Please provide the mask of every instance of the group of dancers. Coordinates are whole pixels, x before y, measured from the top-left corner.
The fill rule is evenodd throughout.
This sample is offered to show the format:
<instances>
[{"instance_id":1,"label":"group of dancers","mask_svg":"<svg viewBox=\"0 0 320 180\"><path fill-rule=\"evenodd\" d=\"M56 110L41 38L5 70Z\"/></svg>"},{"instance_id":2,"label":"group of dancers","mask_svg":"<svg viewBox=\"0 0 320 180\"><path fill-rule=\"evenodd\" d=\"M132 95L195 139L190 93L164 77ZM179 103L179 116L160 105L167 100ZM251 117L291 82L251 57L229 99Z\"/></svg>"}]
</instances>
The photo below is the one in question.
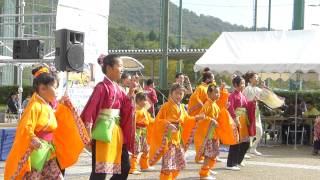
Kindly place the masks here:
<instances>
[{"instance_id":1,"label":"group of dancers","mask_svg":"<svg viewBox=\"0 0 320 180\"><path fill-rule=\"evenodd\" d=\"M195 161L202 163L199 173L199 179L216 179L214 168L219 151L220 143L230 146L226 169L233 170L240 170L245 155L252 143L252 152L258 155L262 155L255 149L261 138L262 129L258 105L263 90L258 85L258 77L256 73L250 72L243 77L235 75L232 80L233 90L229 95L224 83L217 87L214 75L207 67L203 72L201 84L193 92L190 83L185 87L183 73L176 76L177 82L171 86L168 101L163 104L155 117L147 110L148 96L136 84L125 90L119 84L123 70L123 63L120 57L116 55L99 56L98 61L105 76L102 82L97 84L82 113L78 115L69 99L65 96L60 100L56 101L58 83L57 76L46 67L39 67L33 70L34 79L33 83L34 93L19 122L13 146L8 156L5 167L5 179L63 179L65 169L75 164L84 148L92 152L92 170L90 180L104 180L108 174L112 174L111 180L123 180L128 178L128 174L140 174L146 171L155 170L151 167L161 160L160 180L174 180L186 166L185 152L189 150L190 144L194 144L196 152ZM182 102L186 93L192 93L187 107Z\"/></svg>"}]
</instances>

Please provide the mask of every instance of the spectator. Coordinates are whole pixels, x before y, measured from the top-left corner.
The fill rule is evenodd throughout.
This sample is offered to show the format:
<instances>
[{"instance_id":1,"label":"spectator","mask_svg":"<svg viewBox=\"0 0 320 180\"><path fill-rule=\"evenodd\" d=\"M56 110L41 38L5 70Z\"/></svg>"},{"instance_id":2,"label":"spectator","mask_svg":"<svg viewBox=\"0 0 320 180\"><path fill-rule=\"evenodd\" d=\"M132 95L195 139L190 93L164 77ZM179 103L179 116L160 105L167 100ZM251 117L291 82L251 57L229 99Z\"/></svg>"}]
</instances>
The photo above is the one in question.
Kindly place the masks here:
<instances>
[{"instance_id":1,"label":"spectator","mask_svg":"<svg viewBox=\"0 0 320 180\"><path fill-rule=\"evenodd\" d=\"M291 101L290 101L285 110L284 114L286 117L290 117L295 116L295 103ZM302 116L302 111L299 101L297 104L297 116L301 116L300 117Z\"/></svg>"},{"instance_id":2,"label":"spectator","mask_svg":"<svg viewBox=\"0 0 320 180\"><path fill-rule=\"evenodd\" d=\"M31 97L31 95L27 95L27 97L25 99L22 103L22 107L24 110L27 106Z\"/></svg>"},{"instance_id":3,"label":"spectator","mask_svg":"<svg viewBox=\"0 0 320 180\"><path fill-rule=\"evenodd\" d=\"M306 102L302 99L304 98L299 98L297 104L298 102L298 109L302 110L301 111L301 115L308 110L307 109Z\"/></svg>"},{"instance_id":4,"label":"spectator","mask_svg":"<svg viewBox=\"0 0 320 180\"><path fill-rule=\"evenodd\" d=\"M317 109L312 101L308 101L306 105L307 109L307 110L303 115L303 116L308 117L316 117L320 115L320 113Z\"/></svg>"},{"instance_id":5,"label":"spectator","mask_svg":"<svg viewBox=\"0 0 320 180\"><path fill-rule=\"evenodd\" d=\"M186 86L186 94L192 94L193 92L191 84L188 76L187 76L182 73L177 73L175 77L176 82L174 82L184 86L185 88Z\"/></svg>"},{"instance_id":6,"label":"spectator","mask_svg":"<svg viewBox=\"0 0 320 180\"><path fill-rule=\"evenodd\" d=\"M147 94L148 100L150 104L151 107L148 110L153 117L155 117L155 112L154 103L155 105L158 101L156 92L154 88L154 83L152 79L148 79L146 82L146 85L144 89Z\"/></svg>"},{"instance_id":7,"label":"spectator","mask_svg":"<svg viewBox=\"0 0 320 180\"><path fill-rule=\"evenodd\" d=\"M121 88L122 86L127 94L128 92L128 91L131 85L132 80L131 79L131 75L127 73L123 73L121 77Z\"/></svg>"},{"instance_id":8,"label":"spectator","mask_svg":"<svg viewBox=\"0 0 320 180\"><path fill-rule=\"evenodd\" d=\"M19 109L18 94L16 92L12 92L10 95L10 97L8 99L7 104L8 108L7 113L12 113L17 114Z\"/></svg>"}]
</instances>

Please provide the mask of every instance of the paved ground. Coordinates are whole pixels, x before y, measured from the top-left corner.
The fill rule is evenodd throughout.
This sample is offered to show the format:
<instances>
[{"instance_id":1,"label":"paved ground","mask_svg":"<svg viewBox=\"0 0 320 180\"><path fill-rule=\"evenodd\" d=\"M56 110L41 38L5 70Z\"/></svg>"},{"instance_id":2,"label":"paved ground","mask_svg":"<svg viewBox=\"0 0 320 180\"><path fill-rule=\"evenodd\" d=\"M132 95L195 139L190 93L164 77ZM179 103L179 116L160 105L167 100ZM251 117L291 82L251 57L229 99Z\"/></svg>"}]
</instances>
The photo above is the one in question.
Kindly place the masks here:
<instances>
[{"instance_id":1,"label":"paved ground","mask_svg":"<svg viewBox=\"0 0 320 180\"><path fill-rule=\"evenodd\" d=\"M261 157L252 156L252 158L246 160L246 167L244 167L238 172L229 171L224 169L227 153L222 152L221 155L223 162L219 162L216 167L216 171L218 172L217 179L230 180L276 180L280 179L293 180L320 180L320 156L311 156L312 147L306 146L298 146L298 150L294 150L292 146L275 146L273 147L261 147L259 150L265 155ZM90 172L91 159L89 155L83 153L78 163L74 166L66 171L66 179L75 180L84 180L88 179ZM198 179L198 172L200 165L193 162L195 152L191 149L187 154L187 158L188 164L186 169L182 171L178 179L185 180ZM152 172L144 173L141 175L130 175L128 179L133 179L154 180L159 179L159 174L160 164L155 165L156 171ZM0 179L3 179L3 171L4 163L0 161Z\"/></svg>"}]
</instances>

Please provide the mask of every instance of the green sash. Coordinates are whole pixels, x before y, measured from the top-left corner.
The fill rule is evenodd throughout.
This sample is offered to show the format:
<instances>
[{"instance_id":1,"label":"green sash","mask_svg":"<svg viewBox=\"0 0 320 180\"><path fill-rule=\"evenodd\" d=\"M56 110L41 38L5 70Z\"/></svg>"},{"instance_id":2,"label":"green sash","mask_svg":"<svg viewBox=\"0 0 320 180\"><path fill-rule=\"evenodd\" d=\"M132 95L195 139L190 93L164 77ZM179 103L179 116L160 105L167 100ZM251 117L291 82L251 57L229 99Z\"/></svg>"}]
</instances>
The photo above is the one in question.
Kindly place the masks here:
<instances>
[{"instance_id":1,"label":"green sash","mask_svg":"<svg viewBox=\"0 0 320 180\"><path fill-rule=\"evenodd\" d=\"M235 111L236 117L239 122L240 122L240 118L244 113L246 117L246 123L248 127L250 124L247 114L247 110L244 108L237 108Z\"/></svg>"},{"instance_id":2,"label":"green sash","mask_svg":"<svg viewBox=\"0 0 320 180\"><path fill-rule=\"evenodd\" d=\"M210 122L210 127L209 132L208 136L209 134L209 140L212 140L213 138L216 127L217 126L212 123L214 122Z\"/></svg>"},{"instance_id":3,"label":"green sash","mask_svg":"<svg viewBox=\"0 0 320 180\"><path fill-rule=\"evenodd\" d=\"M120 110L118 109L102 109L99 113L96 124L92 132L92 138L96 140L103 141L103 142L110 143L111 142L113 129L115 125L116 124L120 125L120 118L119 113L120 115Z\"/></svg>"},{"instance_id":4,"label":"green sash","mask_svg":"<svg viewBox=\"0 0 320 180\"><path fill-rule=\"evenodd\" d=\"M41 146L39 149L33 150L30 156L31 163L31 167L37 171L42 171L45 164L49 159L50 161L51 152L54 151L54 148L52 144L44 140L40 140L41 142Z\"/></svg>"}]
</instances>

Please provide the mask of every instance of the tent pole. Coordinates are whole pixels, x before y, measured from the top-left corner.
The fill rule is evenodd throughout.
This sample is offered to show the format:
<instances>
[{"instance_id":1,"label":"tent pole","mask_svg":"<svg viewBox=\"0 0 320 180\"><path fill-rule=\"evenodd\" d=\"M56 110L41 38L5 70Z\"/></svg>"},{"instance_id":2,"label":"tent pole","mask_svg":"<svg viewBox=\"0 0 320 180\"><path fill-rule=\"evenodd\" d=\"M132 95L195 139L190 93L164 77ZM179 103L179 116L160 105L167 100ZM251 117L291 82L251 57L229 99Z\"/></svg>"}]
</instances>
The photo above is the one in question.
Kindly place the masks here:
<instances>
[{"instance_id":1,"label":"tent pole","mask_svg":"<svg viewBox=\"0 0 320 180\"><path fill-rule=\"evenodd\" d=\"M298 87L295 87L295 119L294 117L295 123L295 134L294 147L295 151L297 148L297 143L296 145L297 141L297 107L298 109L297 105L298 106L297 102L298 98ZM299 72L298 74L297 72L296 77L297 83L300 78L299 77Z\"/></svg>"}]
</instances>

